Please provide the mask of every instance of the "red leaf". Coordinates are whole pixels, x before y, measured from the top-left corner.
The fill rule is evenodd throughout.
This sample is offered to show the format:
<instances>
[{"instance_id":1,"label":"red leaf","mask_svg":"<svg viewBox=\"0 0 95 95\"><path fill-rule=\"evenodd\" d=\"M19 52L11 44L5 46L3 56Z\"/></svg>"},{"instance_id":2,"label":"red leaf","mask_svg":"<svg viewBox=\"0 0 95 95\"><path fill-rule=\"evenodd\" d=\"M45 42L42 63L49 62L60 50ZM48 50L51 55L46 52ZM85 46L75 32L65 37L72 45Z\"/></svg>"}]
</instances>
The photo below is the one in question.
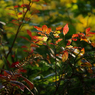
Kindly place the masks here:
<instances>
[{"instance_id":1,"label":"red leaf","mask_svg":"<svg viewBox=\"0 0 95 95\"><path fill-rule=\"evenodd\" d=\"M72 41L73 40L69 39L67 45L70 45Z\"/></svg>"},{"instance_id":2,"label":"red leaf","mask_svg":"<svg viewBox=\"0 0 95 95\"><path fill-rule=\"evenodd\" d=\"M4 75L0 74L0 78L1 77Z\"/></svg>"},{"instance_id":3,"label":"red leaf","mask_svg":"<svg viewBox=\"0 0 95 95\"><path fill-rule=\"evenodd\" d=\"M68 58L68 54L67 50L65 50L63 55L62 56L62 61L65 62Z\"/></svg>"},{"instance_id":4,"label":"red leaf","mask_svg":"<svg viewBox=\"0 0 95 95\"><path fill-rule=\"evenodd\" d=\"M4 76L7 76L12 75L12 72L5 70L4 71Z\"/></svg>"},{"instance_id":5,"label":"red leaf","mask_svg":"<svg viewBox=\"0 0 95 95\"><path fill-rule=\"evenodd\" d=\"M31 41L27 38L22 36L19 37L22 38L30 42Z\"/></svg>"},{"instance_id":6,"label":"red leaf","mask_svg":"<svg viewBox=\"0 0 95 95\"><path fill-rule=\"evenodd\" d=\"M23 50L24 52L28 52L28 50Z\"/></svg>"},{"instance_id":7,"label":"red leaf","mask_svg":"<svg viewBox=\"0 0 95 95\"><path fill-rule=\"evenodd\" d=\"M15 4L14 8L18 8L20 6L16 5Z\"/></svg>"},{"instance_id":8,"label":"red leaf","mask_svg":"<svg viewBox=\"0 0 95 95\"><path fill-rule=\"evenodd\" d=\"M64 36L68 33L69 29L68 24L66 24L63 29L63 32Z\"/></svg>"},{"instance_id":9,"label":"red leaf","mask_svg":"<svg viewBox=\"0 0 95 95\"><path fill-rule=\"evenodd\" d=\"M95 47L95 43L91 43L92 46Z\"/></svg>"},{"instance_id":10,"label":"red leaf","mask_svg":"<svg viewBox=\"0 0 95 95\"><path fill-rule=\"evenodd\" d=\"M13 59L15 56L16 55L12 55Z\"/></svg>"},{"instance_id":11,"label":"red leaf","mask_svg":"<svg viewBox=\"0 0 95 95\"><path fill-rule=\"evenodd\" d=\"M42 31L45 32L47 31L48 27L45 25L42 26Z\"/></svg>"},{"instance_id":12,"label":"red leaf","mask_svg":"<svg viewBox=\"0 0 95 95\"><path fill-rule=\"evenodd\" d=\"M22 76L21 76L24 80L29 86L31 90L34 88L34 84L26 78Z\"/></svg>"},{"instance_id":13,"label":"red leaf","mask_svg":"<svg viewBox=\"0 0 95 95\"><path fill-rule=\"evenodd\" d=\"M13 63L12 63L11 67L18 67L19 62L18 61Z\"/></svg>"},{"instance_id":14,"label":"red leaf","mask_svg":"<svg viewBox=\"0 0 95 95\"><path fill-rule=\"evenodd\" d=\"M27 30L27 34L31 37L32 40L32 34L30 30Z\"/></svg>"},{"instance_id":15,"label":"red leaf","mask_svg":"<svg viewBox=\"0 0 95 95\"><path fill-rule=\"evenodd\" d=\"M86 30L86 34L88 34L90 32L90 28L87 28Z\"/></svg>"},{"instance_id":16,"label":"red leaf","mask_svg":"<svg viewBox=\"0 0 95 95\"><path fill-rule=\"evenodd\" d=\"M76 41L78 40L73 38L73 39L71 40Z\"/></svg>"},{"instance_id":17,"label":"red leaf","mask_svg":"<svg viewBox=\"0 0 95 95\"><path fill-rule=\"evenodd\" d=\"M27 48L27 46L21 46L21 48Z\"/></svg>"}]
</instances>

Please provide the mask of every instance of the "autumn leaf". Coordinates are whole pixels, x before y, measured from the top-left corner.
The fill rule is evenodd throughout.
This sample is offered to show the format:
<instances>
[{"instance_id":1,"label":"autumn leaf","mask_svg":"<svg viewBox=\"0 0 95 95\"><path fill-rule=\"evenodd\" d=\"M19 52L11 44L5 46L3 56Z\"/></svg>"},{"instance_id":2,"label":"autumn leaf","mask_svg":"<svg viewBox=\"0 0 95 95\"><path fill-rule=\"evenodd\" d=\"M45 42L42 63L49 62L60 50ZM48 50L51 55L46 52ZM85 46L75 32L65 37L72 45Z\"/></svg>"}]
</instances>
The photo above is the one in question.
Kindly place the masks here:
<instances>
[{"instance_id":1,"label":"autumn leaf","mask_svg":"<svg viewBox=\"0 0 95 95\"><path fill-rule=\"evenodd\" d=\"M79 55L81 56L85 54L85 50L86 49L82 48Z\"/></svg>"},{"instance_id":2,"label":"autumn leaf","mask_svg":"<svg viewBox=\"0 0 95 95\"><path fill-rule=\"evenodd\" d=\"M86 31L86 36L88 37L94 34L95 34L94 32L90 32L90 28L87 28Z\"/></svg>"},{"instance_id":3,"label":"autumn leaf","mask_svg":"<svg viewBox=\"0 0 95 95\"><path fill-rule=\"evenodd\" d=\"M63 29L63 32L64 36L68 33L69 29L68 24L66 24Z\"/></svg>"},{"instance_id":4,"label":"autumn leaf","mask_svg":"<svg viewBox=\"0 0 95 95\"><path fill-rule=\"evenodd\" d=\"M34 88L34 84L26 78L22 76L19 77L22 77L24 80L29 86L31 90Z\"/></svg>"},{"instance_id":5,"label":"autumn leaf","mask_svg":"<svg viewBox=\"0 0 95 95\"><path fill-rule=\"evenodd\" d=\"M42 31L42 28L37 26L32 26L35 28L39 31Z\"/></svg>"},{"instance_id":6,"label":"autumn leaf","mask_svg":"<svg viewBox=\"0 0 95 95\"><path fill-rule=\"evenodd\" d=\"M86 34L88 34L90 32L90 28L87 28L86 30Z\"/></svg>"},{"instance_id":7,"label":"autumn leaf","mask_svg":"<svg viewBox=\"0 0 95 95\"><path fill-rule=\"evenodd\" d=\"M11 67L17 67L19 63L18 61L13 63L12 63Z\"/></svg>"},{"instance_id":8,"label":"autumn leaf","mask_svg":"<svg viewBox=\"0 0 95 95\"><path fill-rule=\"evenodd\" d=\"M59 42L63 39L58 39L56 42L57 45L58 43Z\"/></svg>"},{"instance_id":9,"label":"autumn leaf","mask_svg":"<svg viewBox=\"0 0 95 95\"><path fill-rule=\"evenodd\" d=\"M57 31L62 30L62 27L57 27L56 29Z\"/></svg>"},{"instance_id":10,"label":"autumn leaf","mask_svg":"<svg viewBox=\"0 0 95 95\"><path fill-rule=\"evenodd\" d=\"M74 34L73 33L72 38L79 37L79 35L78 34Z\"/></svg>"},{"instance_id":11,"label":"autumn leaf","mask_svg":"<svg viewBox=\"0 0 95 95\"><path fill-rule=\"evenodd\" d=\"M45 32L47 31L48 27L45 25L42 26L42 31Z\"/></svg>"},{"instance_id":12,"label":"autumn leaf","mask_svg":"<svg viewBox=\"0 0 95 95\"><path fill-rule=\"evenodd\" d=\"M86 67L92 67L91 63L89 62L84 58L82 58L81 61L82 62L81 66Z\"/></svg>"},{"instance_id":13,"label":"autumn leaf","mask_svg":"<svg viewBox=\"0 0 95 95\"><path fill-rule=\"evenodd\" d=\"M30 30L27 30L27 34L31 37L32 40L32 34Z\"/></svg>"},{"instance_id":14,"label":"autumn leaf","mask_svg":"<svg viewBox=\"0 0 95 95\"><path fill-rule=\"evenodd\" d=\"M62 56L62 61L65 62L68 58L68 54L67 50L65 50L63 55Z\"/></svg>"},{"instance_id":15,"label":"autumn leaf","mask_svg":"<svg viewBox=\"0 0 95 95\"><path fill-rule=\"evenodd\" d=\"M50 34L51 30L51 28L48 28L46 32L46 34Z\"/></svg>"},{"instance_id":16,"label":"autumn leaf","mask_svg":"<svg viewBox=\"0 0 95 95\"><path fill-rule=\"evenodd\" d=\"M22 38L30 42L31 41L27 38L23 36L20 36L20 38Z\"/></svg>"},{"instance_id":17,"label":"autumn leaf","mask_svg":"<svg viewBox=\"0 0 95 95\"><path fill-rule=\"evenodd\" d=\"M72 40L73 39L69 39L67 45L67 46L71 44Z\"/></svg>"}]
</instances>

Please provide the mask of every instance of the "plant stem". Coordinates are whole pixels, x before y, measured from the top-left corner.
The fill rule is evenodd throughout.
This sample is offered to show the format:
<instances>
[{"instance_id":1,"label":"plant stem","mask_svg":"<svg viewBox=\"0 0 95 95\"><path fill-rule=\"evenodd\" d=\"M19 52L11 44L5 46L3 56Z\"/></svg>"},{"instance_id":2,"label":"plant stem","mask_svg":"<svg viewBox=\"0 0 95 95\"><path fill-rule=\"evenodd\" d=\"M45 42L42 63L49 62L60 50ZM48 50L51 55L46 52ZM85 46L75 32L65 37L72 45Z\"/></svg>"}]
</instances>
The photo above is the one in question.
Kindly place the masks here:
<instances>
[{"instance_id":1,"label":"plant stem","mask_svg":"<svg viewBox=\"0 0 95 95\"><path fill-rule=\"evenodd\" d=\"M28 12L28 7L24 15L23 16L22 20L18 27L17 32L14 39L12 44L7 55L6 54L6 59L7 59L12 50L13 47L17 38L18 34L20 31L20 29L22 25L22 23L25 17L27 12ZM29 5L30 7L30 3L31 3L30 1Z\"/></svg>"}]
</instances>

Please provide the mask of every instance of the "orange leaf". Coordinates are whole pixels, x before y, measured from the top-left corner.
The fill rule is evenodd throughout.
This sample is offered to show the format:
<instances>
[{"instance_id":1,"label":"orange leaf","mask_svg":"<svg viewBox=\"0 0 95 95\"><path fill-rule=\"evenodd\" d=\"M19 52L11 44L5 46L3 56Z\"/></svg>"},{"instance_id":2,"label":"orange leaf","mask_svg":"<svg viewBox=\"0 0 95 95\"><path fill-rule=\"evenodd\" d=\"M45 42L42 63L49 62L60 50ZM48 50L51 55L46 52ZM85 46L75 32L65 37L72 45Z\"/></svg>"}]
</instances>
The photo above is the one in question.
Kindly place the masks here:
<instances>
[{"instance_id":1,"label":"orange leaf","mask_svg":"<svg viewBox=\"0 0 95 95\"><path fill-rule=\"evenodd\" d=\"M57 27L56 30L59 31L57 30L62 30L62 27Z\"/></svg>"},{"instance_id":2,"label":"orange leaf","mask_svg":"<svg viewBox=\"0 0 95 95\"><path fill-rule=\"evenodd\" d=\"M59 42L63 39L58 39L56 42L57 45L58 43Z\"/></svg>"},{"instance_id":3,"label":"orange leaf","mask_svg":"<svg viewBox=\"0 0 95 95\"><path fill-rule=\"evenodd\" d=\"M43 29L37 26L32 26L35 28L39 31L43 31L41 30Z\"/></svg>"},{"instance_id":4,"label":"orange leaf","mask_svg":"<svg viewBox=\"0 0 95 95\"><path fill-rule=\"evenodd\" d=\"M63 55L62 56L62 61L65 62L68 58L68 54L67 50L65 50Z\"/></svg>"},{"instance_id":5,"label":"orange leaf","mask_svg":"<svg viewBox=\"0 0 95 95\"><path fill-rule=\"evenodd\" d=\"M46 34L50 34L51 30L51 28L48 28L46 32Z\"/></svg>"},{"instance_id":6,"label":"orange leaf","mask_svg":"<svg viewBox=\"0 0 95 95\"><path fill-rule=\"evenodd\" d=\"M73 33L72 38L78 37L80 35L76 34L74 34Z\"/></svg>"},{"instance_id":7,"label":"orange leaf","mask_svg":"<svg viewBox=\"0 0 95 95\"><path fill-rule=\"evenodd\" d=\"M95 43L91 43L92 46L95 47Z\"/></svg>"},{"instance_id":8,"label":"orange leaf","mask_svg":"<svg viewBox=\"0 0 95 95\"><path fill-rule=\"evenodd\" d=\"M45 32L47 31L48 27L45 25L42 26L42 31Z\"/></svg>"},{"instance_id":9,"label":"orange leaf","mask_svg":"<svg viewBox=\"0 0 95 95\"><path fill-rule=\"evenodd\" d=\"M88 34L90 30L90 28L87 28L86 30L86 34Z\"/></svg>"},{"instance_id":10,"label":"orange leaf","mask_svg":"<svg viewBox=\"0 0 95 95\"><path fill-rule=\"evenodd\" d=\"M68 33L69 29L68 24L66 24L63 29L63 32L64 36Z\"/></svg>"},{"instance_id":11,"label":"orange leaf","mask_svg":"<svg viewBox=\"0 0 95 95\"><path fill-rule=\"evenodd\" d=\"M81 56L85 54L85 50L86 49L82 48L80 54Z\"/></svg>"}]
</instances>

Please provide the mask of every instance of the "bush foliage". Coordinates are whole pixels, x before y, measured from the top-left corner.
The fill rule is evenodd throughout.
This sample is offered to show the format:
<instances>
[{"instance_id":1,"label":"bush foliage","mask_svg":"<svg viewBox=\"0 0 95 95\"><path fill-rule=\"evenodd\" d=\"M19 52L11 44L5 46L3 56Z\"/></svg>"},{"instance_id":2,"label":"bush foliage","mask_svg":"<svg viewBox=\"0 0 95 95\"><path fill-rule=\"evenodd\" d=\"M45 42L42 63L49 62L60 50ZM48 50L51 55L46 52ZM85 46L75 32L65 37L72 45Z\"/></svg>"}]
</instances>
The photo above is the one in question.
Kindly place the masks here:
<instances>
[{"instance_id":1,"label":"bush foliage","mask_svg":"<svg viewBox=\"0 0 95 95\"><path fill-rule=\"evenodd\" d=\"M86 28L84 32L75 32L75 28L71 27L71 22L69 24L69 22L63 26L58 26L50 28L48 24L46 25L47 22L43 23L45 24L40 23L40 25L34 24L32 21L32 25L31 22L33 16L39 16L40 11L36 8L32 7L36 4L40 4L44 3L39 0L28 0L30 1L19 3L18 5L14 4L15 5L7 9L12 12L8 13L8 14L10 21L7 23L3 23L5 22L0 21L0 53L1 51L0 58L0 94L3 95L94 95L95 93L95 83L94 85L95 79L94 80L95 74L95 42L90 39L95 36L95 32L91 31L89 26L84 28ZM31 24L32 28L28 27L27 24ZM57 22L57 17L55 21L56 22L51 22L51 24ZM48 22L52 20L54 18L50 18ZM48 13L48 10L44 11L44 12ZM68 19L71 21L70 18ZM49 2L48 0L46 1Z\"/></svg>"}]
</instances>

